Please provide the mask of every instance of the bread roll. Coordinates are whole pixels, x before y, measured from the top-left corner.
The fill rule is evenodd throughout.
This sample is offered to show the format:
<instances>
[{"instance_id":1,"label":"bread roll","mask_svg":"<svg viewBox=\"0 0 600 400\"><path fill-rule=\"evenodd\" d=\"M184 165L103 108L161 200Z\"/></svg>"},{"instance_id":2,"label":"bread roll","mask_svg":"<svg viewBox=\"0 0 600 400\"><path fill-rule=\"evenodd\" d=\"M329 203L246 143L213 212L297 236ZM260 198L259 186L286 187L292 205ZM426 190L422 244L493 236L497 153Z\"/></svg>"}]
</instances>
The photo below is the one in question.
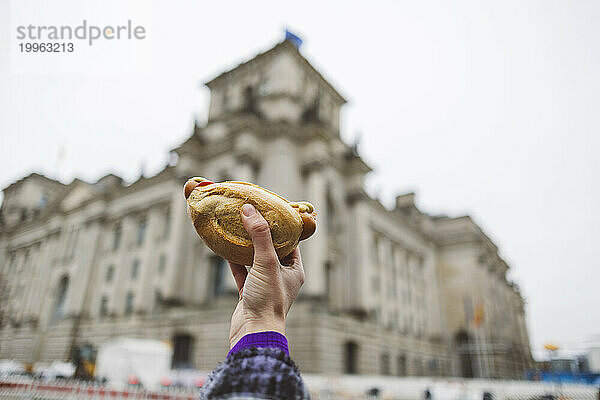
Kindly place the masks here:
<instances>
[{"instance_id":1,"label":"bread roll","mask_svg":"<svg viewBox=\"0 0 600 400\"><path fill-rule=\"evenodd\" d=\"M252 242L242 223L241 212L243 204L252 204L268 222L277 255L282 258L290 254L300 241L312 235L316 229L314 207L308 202L289 202L282 197L259 186L250 183L229 181L218 183L214 183L203 178L192 178L185 184L184 191L188 203L190 216L197 232L211 250L220 256L234 263L244 265L253 265L253 249Z\"/></svg>"}]
</instances>

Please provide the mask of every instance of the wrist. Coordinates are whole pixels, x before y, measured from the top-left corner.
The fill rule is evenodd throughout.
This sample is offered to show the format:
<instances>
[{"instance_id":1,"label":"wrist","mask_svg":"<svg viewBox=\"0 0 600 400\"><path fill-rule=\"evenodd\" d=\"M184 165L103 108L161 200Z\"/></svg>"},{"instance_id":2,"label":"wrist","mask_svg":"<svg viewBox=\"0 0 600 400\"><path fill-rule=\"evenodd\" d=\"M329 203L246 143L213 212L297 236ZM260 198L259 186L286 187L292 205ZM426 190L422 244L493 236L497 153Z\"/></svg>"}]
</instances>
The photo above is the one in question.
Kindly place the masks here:
<instances>
[{"instance_id":1,"label":"wrist","mask_svg":"<svg viewBox=\"0 0 600 400\"><path fill-rule=\"evenodd\" d=\"M229 341L230 345L230 349L243 337L248 334L271 331L277 332L285 336L285 319L281 319L269 318L271 319L251 320L245 321L240 327L234 330L232 326Z\"/></svg>"}]
</instances>

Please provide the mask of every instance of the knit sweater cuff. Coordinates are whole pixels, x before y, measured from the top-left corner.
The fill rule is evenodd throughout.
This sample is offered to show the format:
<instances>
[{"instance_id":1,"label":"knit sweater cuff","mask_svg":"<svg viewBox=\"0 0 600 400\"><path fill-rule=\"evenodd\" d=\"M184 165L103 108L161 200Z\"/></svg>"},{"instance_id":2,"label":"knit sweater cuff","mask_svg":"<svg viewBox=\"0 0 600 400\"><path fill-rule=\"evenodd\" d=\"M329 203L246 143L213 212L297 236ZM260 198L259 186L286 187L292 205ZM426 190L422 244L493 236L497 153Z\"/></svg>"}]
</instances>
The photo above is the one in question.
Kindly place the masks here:
<instances>
[{"instance_id":1,"label":"knit sweater cuff","mask_svg":"<svg viewBox=\"0 0 600 400\"><path fill-rule=\"evenodd\" d=\"M285 336L278 332L272 331L267 331L265 332L260 332L248 334L242 337L229 352L227 356L228 357L244 349L253 347L260 348L274 348L279 349L285 352L285 354L289 356L288 342Z\"/></svg>"}]
</instances>

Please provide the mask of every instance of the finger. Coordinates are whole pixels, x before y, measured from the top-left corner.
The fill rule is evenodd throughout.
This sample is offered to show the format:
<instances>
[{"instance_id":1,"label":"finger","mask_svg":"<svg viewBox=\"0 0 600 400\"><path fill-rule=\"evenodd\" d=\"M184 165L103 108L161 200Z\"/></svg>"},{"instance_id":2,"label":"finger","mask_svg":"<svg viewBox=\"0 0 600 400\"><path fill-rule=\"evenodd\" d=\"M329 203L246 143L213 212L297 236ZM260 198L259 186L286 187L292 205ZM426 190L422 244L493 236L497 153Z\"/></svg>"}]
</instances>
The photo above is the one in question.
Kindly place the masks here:
<instances>
[{"instance_id":1,"label":"finger","mask_svg":"<svg viewBox=\"0 0 600 400\"><path fill-rule=\"evenodd\" d=\"M245 204L242 208L242 219L245 230L247 231L252 240L254 251L254 263L264 266L268 265L273 262L278 263L278 259L272 241L271 234L268 223L258 211L251 204Z\"/></svg>"},{"instance_id":2,"label":"finger","mask_svg":"<svg viewBox=\"0 0 600 400\"><path fill-rule=\"evenodd\" d=\"M230 268L238 289L238 292L241 296L245 281L248 274L246 267L241 265L229 262Z\"/></svg>"},{"instance_id":3,"label":"finger","mask_svg":"<svg viewBox=\"0 0 600 400\"><path fill-rule=\"evenodd\" d=\"M280 260L282 266L289 267L293 265L296 261L298 257L296 252L297 246L292 252Z\"/></svg>"}]
</instances>

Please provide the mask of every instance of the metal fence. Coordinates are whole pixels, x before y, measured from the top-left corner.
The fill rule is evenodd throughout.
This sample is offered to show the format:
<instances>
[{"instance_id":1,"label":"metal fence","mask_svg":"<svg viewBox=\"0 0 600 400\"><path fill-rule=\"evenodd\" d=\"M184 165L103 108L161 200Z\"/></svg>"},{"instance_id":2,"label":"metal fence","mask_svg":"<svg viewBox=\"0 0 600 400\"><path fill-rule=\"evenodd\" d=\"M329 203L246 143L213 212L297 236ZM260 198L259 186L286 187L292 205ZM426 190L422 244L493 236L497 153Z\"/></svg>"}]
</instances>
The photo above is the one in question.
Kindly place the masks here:
<instances>
[{"instance_id":1,"label":"metal fence","mask_svg":"<svg viewBox=\"0 0 600 400\"><path fill-rule=\"evenodd\" d=\"M135 387L120 390L112 389L102 385L83 382L76 382L60 381L46 382L24 379L11 379L9 380L0 380L0 400L26 399L37 400L68 400L72 399L97 400L143 399L158 400L190 400L198 398L198 391L193 389L181 388L168 388L158 391L150 391Z\"/></svg>"}]
</instances>

